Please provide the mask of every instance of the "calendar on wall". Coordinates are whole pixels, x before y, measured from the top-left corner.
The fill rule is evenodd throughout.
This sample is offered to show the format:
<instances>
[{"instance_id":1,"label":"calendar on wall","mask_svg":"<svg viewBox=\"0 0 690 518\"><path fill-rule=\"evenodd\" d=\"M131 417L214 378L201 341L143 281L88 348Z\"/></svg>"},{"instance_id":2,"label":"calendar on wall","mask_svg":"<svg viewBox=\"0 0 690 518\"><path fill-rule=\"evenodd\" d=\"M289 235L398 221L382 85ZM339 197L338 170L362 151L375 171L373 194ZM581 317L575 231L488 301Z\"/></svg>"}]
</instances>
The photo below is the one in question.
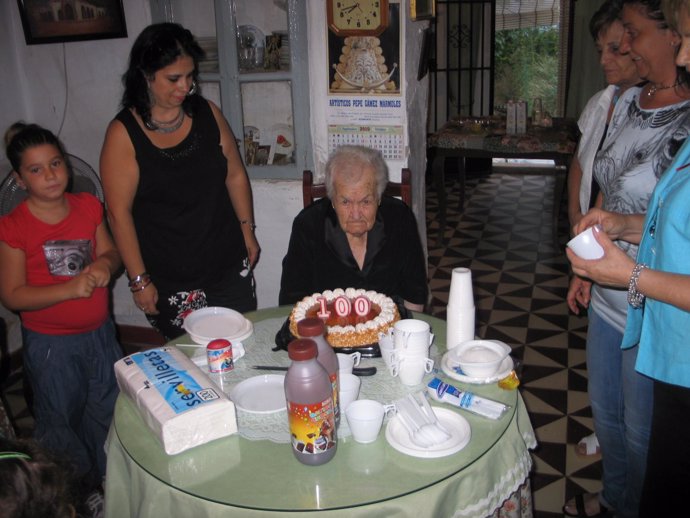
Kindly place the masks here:
<instances>
[{"instance_id":1,"label":"calendar on wall","mask_svg":"<svg viewBox=\"0 0 690 518\"><path fill-rule=\"evenodd\" d=\"M404 138L404 128L400 125L376 125L330 124L328 128L328 150L329 154L338 147L342 145L360 145L379 150L385 160L403 160L405 147Z\"/></svg>"}]
</instances>

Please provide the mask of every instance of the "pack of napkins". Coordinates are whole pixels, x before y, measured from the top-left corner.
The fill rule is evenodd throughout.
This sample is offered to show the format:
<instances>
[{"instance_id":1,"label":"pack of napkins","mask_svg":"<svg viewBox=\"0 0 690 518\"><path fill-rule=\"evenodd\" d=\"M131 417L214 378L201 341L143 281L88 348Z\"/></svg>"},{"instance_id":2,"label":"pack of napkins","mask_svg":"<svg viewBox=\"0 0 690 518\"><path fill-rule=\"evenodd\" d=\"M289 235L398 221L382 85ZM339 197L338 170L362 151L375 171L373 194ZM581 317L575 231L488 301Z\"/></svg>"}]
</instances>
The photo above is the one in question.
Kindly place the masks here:
<instances>
[{"instance_id":1,"label":"pack of napkins","mask_svg":"<svg viewBox=\"0 0 690 518\"><path fill-rule=\"evenodd\" d=\"M192 362L185 354L175 347L166 346L132 354L115 363L115 372L120 390L134 402L145 422L161 442L166 452L171 455L237 432L237 422L234 404L216 386L203 371Z\"/></svg>"}]
</instances>

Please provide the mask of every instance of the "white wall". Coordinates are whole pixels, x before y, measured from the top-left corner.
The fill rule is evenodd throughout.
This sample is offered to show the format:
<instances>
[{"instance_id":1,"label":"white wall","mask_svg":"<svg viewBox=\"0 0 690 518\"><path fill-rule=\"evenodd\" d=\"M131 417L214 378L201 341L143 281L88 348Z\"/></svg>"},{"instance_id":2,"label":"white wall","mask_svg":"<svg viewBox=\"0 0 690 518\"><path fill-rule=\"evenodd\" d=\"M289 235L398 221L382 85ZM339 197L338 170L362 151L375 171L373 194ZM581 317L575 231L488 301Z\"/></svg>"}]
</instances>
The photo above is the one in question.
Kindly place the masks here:
<instances>
[{"instance_id":1,"label":"white wall","mask_svg":"<svg viewBox=\"0 0 690 518\"><path fill-rule=\"evenodd\" d=\"M19 118L38 123L58 133L64 115L64 124L59 135L69 152L83 158L97 170L99 154L106 126L117 110L122 91L120 78L125 69L129 50L138 33L150 22L149 2L145 0L124 0L129 38L124 38L57 44L26 45L16 1L0 2L0 20L10 26L0 34L0 45L2 57L2 91L11 93L0 96L0 128L4 129Z\"/></svg>"}]
</instances>

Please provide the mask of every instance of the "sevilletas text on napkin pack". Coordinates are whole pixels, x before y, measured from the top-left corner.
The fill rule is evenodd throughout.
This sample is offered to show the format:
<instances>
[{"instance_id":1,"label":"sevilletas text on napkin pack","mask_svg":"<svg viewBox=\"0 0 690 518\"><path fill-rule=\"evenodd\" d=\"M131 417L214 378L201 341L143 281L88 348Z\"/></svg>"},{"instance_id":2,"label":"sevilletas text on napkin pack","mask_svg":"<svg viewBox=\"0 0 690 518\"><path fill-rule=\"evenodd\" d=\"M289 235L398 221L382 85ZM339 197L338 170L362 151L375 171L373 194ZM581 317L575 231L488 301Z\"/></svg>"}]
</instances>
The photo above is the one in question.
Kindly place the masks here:
<instances>
[{"instance_id":1,"label":"sevilletas text on napkin pack","mask_svg":"<svg viewBox=\"0 0 690 518\"><path fill-rule=\"evenodd\" d=\"M162 444L167 454L176 454L193 447L237 432L237 423L234 403L182 352L175 347L165 346L130 355L115 363L115 372L120 391L133 401L144 421Z\"/></svg>"}]
</instances>

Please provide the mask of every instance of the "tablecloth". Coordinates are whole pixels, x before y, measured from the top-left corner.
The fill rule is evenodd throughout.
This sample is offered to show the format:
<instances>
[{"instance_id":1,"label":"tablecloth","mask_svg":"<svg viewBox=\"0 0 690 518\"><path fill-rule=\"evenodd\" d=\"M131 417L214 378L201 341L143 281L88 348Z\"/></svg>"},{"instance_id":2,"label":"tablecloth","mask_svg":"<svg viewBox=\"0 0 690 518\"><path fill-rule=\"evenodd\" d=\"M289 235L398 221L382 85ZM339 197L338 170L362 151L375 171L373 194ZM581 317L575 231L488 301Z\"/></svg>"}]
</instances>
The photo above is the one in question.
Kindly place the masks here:
<instances>
[{"instance_id":1,"label":"tablecloth","mask_svg":"<svg viewBox=\"0 0 690 518\"><path fill-rule=\"evenodd\" d=\"M261 371L251 368L255 365L289 366L290 361L285 350L273 351L276 330L280 328L286 318L279 317L262 320L255 324L252 336L242 342L246 353L243 357L236 361L231 377L234 381L225 392L229 395L237 384L252 377L270 373L283 375L282 372ZM376 366L377 375L360 377L361 384L359 399L374 399L383 403L389 403L410 393L423 390L426 383L437 374L437 370L425 376L422 384L412 387L406 386L394 380L388 371L383 358L361 358L360 367ZM268 440L278 443L289 443L290 437L286 410L268 414L249 413L237 408L238 429L241 436L251 440ZM349 437L351 433L346 419L342 418L338 431L339 437ZM438 349L434 343L429 351L431 356L438 365L441 357ZM188 354L193 351L193 356L204 355L205 350L180 346ZM175 341L177 343L189 343L189 338L182 338Z\"/></svg>"},{"instance_id":2,"label":"tablecloth","mask_svg":"<svg viewBox=\"0 0 690 518\"><path fill-rule=\"evenodd\" d=\"M532 463L529 450L537 445L523 400L516 392L506 393L493 384L474 388L487 397L515 401L512 410L497 422L464 413L472 428L473 438L467 447L454 455L438 459L420 459L397 452L386 442L383 431L375 443L361 446L347 437L339 441L337 454L330 463L317 467L303 466L293 458L288 445L262 440L249 440L237 435L194 448L177 456L167 456L141 420L133 404L121 396L117 403L115 419L108 442L108 469L106 481L106 516L111 518L158 517L254 517L293 516L311 509L326 517L362 517L381 516L438 517L531 516L530 493L527 479ZM438 336L445 336L445 322L425 316ZM253 318L277 318L275 313L258 312Z\"/></svg>"}]
</instances>

